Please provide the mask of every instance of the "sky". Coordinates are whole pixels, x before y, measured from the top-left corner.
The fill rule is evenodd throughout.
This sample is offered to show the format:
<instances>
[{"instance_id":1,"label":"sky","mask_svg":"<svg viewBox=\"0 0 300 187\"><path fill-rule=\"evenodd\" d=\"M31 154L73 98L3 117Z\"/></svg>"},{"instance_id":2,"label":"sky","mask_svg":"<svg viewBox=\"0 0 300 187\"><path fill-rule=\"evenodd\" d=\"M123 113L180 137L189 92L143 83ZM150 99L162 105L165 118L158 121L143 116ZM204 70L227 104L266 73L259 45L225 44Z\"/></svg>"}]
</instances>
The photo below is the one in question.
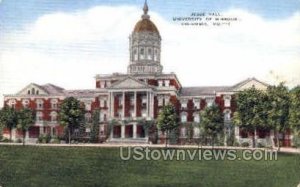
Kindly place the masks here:
<instances>
[{"instance_id":1,"label":"sky","mask_svg":"<svg viewBox=\"0 0 300 187\"><path fill-rule=\"evenodd\" d=\"M157 26L162 38L162 50L161 63L164 67L164 72L175 72L183 86L232 85L249 77L254 77L271 84L276 84L284 80L290 88L300 83L300 0L201 0L162 1L154 0L148 0L150 18ZM0 0L0 107L3 102L2 94L14 94L30 83L44 84L51 83L69 89L91 89L95 87L94 75L99 74L109 74L115 72L126 72L129 61L129 42L128 37L131 33L136 22L140 20L144 0L91 0L87 1L79 0L28 0L24 1L14 0ZM183 26L180 22L174 21L174 17L190 17L192 13L216 13L225 18L237 18L228 25L214 26Z\"/></svg>"}]
</instances>

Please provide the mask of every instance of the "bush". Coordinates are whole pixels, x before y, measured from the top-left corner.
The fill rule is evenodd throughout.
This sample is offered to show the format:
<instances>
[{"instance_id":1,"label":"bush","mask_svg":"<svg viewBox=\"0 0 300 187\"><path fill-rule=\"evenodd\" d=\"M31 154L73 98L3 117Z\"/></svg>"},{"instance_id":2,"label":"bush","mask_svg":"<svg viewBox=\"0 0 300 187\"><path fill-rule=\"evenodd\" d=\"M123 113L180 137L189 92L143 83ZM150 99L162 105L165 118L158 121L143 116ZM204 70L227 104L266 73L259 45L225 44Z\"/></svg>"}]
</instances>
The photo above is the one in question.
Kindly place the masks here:
<instances>
[{"instance_id":1,"label":"bush","mask_svg":"<svg viewBox=\"0 0 300 187\"><path fill-rule=\"evenodd\" d=\"M13 141L7 138L3 138L3 140L2 138L0 142L6 143L10 143L13 142Z\"/></svg>"},{"instance_id":2,"label":"bush","mask_svg":"<svg viewBox=\"0 0 300 187\"><path fill-rule=\"evenodd\" d=\"M14 142L18 143L22 143L22 140L20 139L18 139Z\"/></svg>"},{"instance_id":3,"label":"bush","mask_svg":"<svg viewBox=\"0 0 300 187\"><path fill-rule=\"evenodd\" d=\"M38 139L38 143L50 143L51 138L50 134L43 134L39 136Z\"/></svg>"},{"instance_id":4,"label":"bush","mask_svg":"<svg viewBox=\"0 0 300 187\"><path fill-rule=\"evenodd\" d=\"M258 143L257 146L258 148L262 148L267 147L262 143Z\"/></svg>"},{"instance_id":5,"label":"bush","mask_svg":"<svg viewBox=\"0 0 300 187\"><path fill-rule=\"evenodd\" d=\"M292 141L293 141L293 146L298 148L299 146L300 148L300 137L296 136L295 135Z\"/></svg>"},{"instance_id":6,"label":"bush","mask_svg":"<svg viewBox=\"0 0 300 187\"><path fill-rule=\"evenodd\" d=\"M247 142L244 142L240 145L243 147L249 147L251 145Z\"/></svg>"}]
</instances>

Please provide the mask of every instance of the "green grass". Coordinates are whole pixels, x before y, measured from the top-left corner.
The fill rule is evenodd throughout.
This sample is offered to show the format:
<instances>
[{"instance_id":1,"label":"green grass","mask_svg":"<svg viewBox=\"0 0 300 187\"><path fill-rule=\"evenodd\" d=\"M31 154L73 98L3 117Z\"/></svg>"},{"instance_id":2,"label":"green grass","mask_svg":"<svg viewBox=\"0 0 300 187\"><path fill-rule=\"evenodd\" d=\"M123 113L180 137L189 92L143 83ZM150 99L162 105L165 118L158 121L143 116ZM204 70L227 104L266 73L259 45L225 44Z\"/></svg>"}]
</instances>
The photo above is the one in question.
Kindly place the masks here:
<instances>
[{"instance_id":1,"label":"green grass","mask_svg":"<svg viewBox=\"0 0 300 187\"><path fill-rule=\"evenodd\" d=\"M261 187L295 187L300 181L300 156L291 154L278 154L278 161L201 161L197 160L189 161L146 161L148 160L136 161L132 160L126 161L122 161L119 156L119 148L73 147L61 147L11 146L0 146L0 186L6 187L11 186L86 186L173 186L195 186L199 187L204 186L229 187L240 186L245 187L250 186Z\"/></svg>"}]
</instances>

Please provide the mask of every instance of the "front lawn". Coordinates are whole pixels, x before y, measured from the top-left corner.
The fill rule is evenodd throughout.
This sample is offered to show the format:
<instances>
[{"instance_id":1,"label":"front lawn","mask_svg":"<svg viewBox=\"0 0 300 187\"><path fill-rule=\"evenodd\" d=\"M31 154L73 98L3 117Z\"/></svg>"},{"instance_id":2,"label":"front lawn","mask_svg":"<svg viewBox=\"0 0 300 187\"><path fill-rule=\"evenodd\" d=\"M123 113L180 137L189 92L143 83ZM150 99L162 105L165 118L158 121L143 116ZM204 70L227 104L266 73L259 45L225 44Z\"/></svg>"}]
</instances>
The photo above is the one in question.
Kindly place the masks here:
<instances>
[{"instance_id":1,"label":"front lawn","mask_svg":"<svg viewBox=\"0 0 300 187\"><path fill-rule=\"evenodd\" d=\"M145 160L139 161L132 160L126 161L122 161L120 157L118 148L80 147L57 147L19 146L0 146L0 186L6 187L11 186L86 186L160 186L210 186L223 187L228 186L232 187L239 186L245 187L250 186L261 187L295 187L300 181L300 155L290 154L278 154L278 161L215 161L201 161L197 160L189 161L149 161Z\"/></svg>"}]
</instances>

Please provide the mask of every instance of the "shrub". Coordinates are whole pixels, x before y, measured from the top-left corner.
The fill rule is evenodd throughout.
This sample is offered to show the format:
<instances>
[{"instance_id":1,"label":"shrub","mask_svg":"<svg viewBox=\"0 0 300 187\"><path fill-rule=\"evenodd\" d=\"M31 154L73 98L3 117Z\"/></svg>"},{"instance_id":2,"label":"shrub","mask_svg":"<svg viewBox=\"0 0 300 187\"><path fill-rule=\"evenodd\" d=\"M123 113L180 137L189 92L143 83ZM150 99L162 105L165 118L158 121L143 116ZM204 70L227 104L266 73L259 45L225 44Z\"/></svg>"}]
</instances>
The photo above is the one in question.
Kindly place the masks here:
<instances>
[{"instance_id":1,"label":"shrub","mask_svg":"<svg viewBox=\"0 0 300 187\"><path fill-rule=\"evenodd\" d=\"M3 140L2 138L0 142L6 143L10 143L13 142L13 141L7 138L3 138Z\"/></svg>"},{"instance_id":2,"label":"shrub","mask_svg":"<svg viewBox=\"0 0 300 187\"><path fill-rule=\"evenodd\" d=\"M267 147L262 143L258 143L257 146L258 148L262 148Z\"/></svg>"},{"instance_id":3,"label":"shrub","mask_svg":"<svg viewBox=\"0 0 300 187\"><path fill-rule=\"evenodd\" d=\"M247 142L244 142L240 145L243 147L249 147L251 145Z\"/></svg>"}]
</instances>

